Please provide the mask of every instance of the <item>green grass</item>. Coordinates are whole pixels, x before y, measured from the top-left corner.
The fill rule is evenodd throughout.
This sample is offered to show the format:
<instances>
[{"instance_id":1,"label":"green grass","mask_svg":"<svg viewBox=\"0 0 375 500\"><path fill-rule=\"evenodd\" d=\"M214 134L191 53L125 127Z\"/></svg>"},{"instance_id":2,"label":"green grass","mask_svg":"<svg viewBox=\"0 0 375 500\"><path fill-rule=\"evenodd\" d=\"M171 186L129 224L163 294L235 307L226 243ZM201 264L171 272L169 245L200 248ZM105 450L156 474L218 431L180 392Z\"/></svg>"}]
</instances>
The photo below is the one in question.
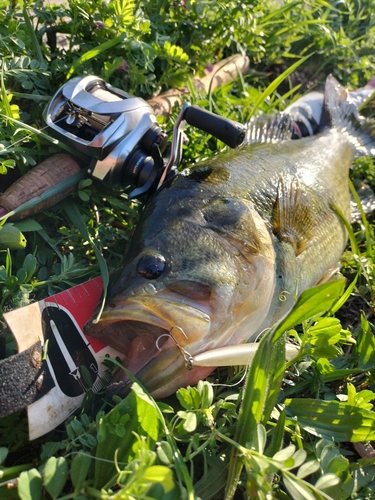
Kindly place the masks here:
<instances>
[{"instance_id":1,"label":"green grass","mask_svg":"<svg viewBox=\"0 0 375 500\"><path fill-rule=\"evenodd\" d=\"M128 398L107 403L102 395L88 394L82 408L59 429L31 443L27 439L27 417L24 411L0 420L0 498L37 499L41 498L76 499L194 499L246 498L273 499L372 499L375 494L375 462L359 457L352 442L375 440L374 382L375 348L373 309L375 305L374 224L372 215L350 225L350 244L342 257L342 271L347 280L344 294L342 280L305 293L281 327L264 337L244 382L244 370L235 368L216 370L209 380L179 392L157 404L137 382ZM45 158L61 151L61 145L47 139L42 114L47 101L69 76L97 74L115 86L146 98L168 88L192 88L191 78L207 66L240 51L251 59L248 74L208 95L192 90L189 100L215 112L243 122L254 113L280 111L306 91L321 87L330 72L350 90L365 85L375 73L375 0L331 2L321 0L273 2L256 1L136 1L69 0L66 7L37 2L0 0L1 101L0 106L0 179L2 191ZM0 308L5 311L24 305L99 275L103 263L96 259L100 248L110 271L119 263L130 232L137 222L139 203L86 178L69 198L70 211L60 203L18 226L28 240L25 248L19 243L20 233L8 226L9 241L0 238ZM184 148L183 167L213 155L224 145L198 130L186 128L190 141ZM359 160L352 174L354 183L364 179L375 188L375 169L372 160ZM281 363L285 329L302 348L294 363ZM13 339L6 335L2 346L6 356L16 352ZM66 48L56 49L56 32L68 35ZM178 109L164 128L170 134ZM125 59L127 72L117 71Z\"/></svg>"}]
</instances>

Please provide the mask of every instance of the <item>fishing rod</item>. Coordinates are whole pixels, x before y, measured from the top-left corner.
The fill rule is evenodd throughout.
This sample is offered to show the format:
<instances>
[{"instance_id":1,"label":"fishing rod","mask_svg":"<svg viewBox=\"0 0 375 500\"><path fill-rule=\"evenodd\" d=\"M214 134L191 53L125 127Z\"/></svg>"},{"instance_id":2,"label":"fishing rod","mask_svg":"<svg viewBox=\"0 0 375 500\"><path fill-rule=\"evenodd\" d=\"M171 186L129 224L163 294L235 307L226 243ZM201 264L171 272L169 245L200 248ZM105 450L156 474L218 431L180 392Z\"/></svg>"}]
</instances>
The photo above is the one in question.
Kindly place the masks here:
<instances>
[{"instance_id":1,"label":"fishing rod","mask_svg":"<svg viewBox=\"0 0 375 500\"><path fill-rule=\"evenodd\" d=\"M183 105L173 128L171 145L167 148L168 138L158 125L157 116L170 116L173 105L181 101L181 92L175 89L146 101L112 86L101 78L92 76L72 78L60 88L48 103L44 116L50 135L58 139L61 144L69 147L76 155L60 153L45 160L15 182L0 198L0 221L5 218L16 220L24 219L56 203L67 196L83 178L89 176L116 190L132 187L129 198L150 196L169 176L174 174L182 158L183 128L186 123L201 129L218 138L231 147L237 147L245 138L245 129L243 125L188 103ZM208 91L233 79L240 73L248 70L248 59L237 55L215 65L213 73L200 79L194 79L195 87Z\"/></svg>"},{"instance_id":2,"label":"fishing rod","mask_svg":"<svg viewBox=\"0 0 375 500\"><path fill-rule=\"evenodd\" d=\"M45 114L45 120L52 134L89 158L88 174L113 189L124 189L130 185L133 189L129 195L129 199L152 194L179 165L182 157L183 129L186 122L216 137L232 148L239 146L245 138L245 127L241 124L215 114L202 108L185 103L182 108L173 127L173 138L169 152L165 155L168 138L159 126L153 109L146 101L113 87L102 79L95 76L89 76L82 78L75 78L66 83L50 101Z\"/></svg>"},{"instance_id":3,"label":"fishing rod","mask_svg":"<svg viewBox=\"0 0 375 500\"><path fill-rule=\"evenodd\" d=\"M114 189L133 186L128 198L148 196L162 185L167 177L175 173L182 156L183 129L186 122L205 131L233 148L238 147L246 137L246 142L256 140L243 125L187 103L183 106L174 126L170 148L166 148L168 139L157 123L157 116L169 117L174 107L181 104L182 90L172 89L146 101L111 86L101 78L90 76L70 80L58 90L49 103L45 116L48 128L52 135L58 138L62 147L68 145L77 155L59 153L48 158L17 180L0 198L0 227L5 218L14 221L27 218L61 201L75 188L81 180L89 175ZM323 93L310 92L287 108L279 117L282 129L290 129L290 139L298 139L316 134L324 126L323 105ZM193 78L193 84L197 89L208 93L248 71L249 61L247 57L237 54L214 65L212 71L201 78ZM373 92L374 86L372 81L366 86L348 94L351 101L358 109Z\"/></svg>"}]
</instances>

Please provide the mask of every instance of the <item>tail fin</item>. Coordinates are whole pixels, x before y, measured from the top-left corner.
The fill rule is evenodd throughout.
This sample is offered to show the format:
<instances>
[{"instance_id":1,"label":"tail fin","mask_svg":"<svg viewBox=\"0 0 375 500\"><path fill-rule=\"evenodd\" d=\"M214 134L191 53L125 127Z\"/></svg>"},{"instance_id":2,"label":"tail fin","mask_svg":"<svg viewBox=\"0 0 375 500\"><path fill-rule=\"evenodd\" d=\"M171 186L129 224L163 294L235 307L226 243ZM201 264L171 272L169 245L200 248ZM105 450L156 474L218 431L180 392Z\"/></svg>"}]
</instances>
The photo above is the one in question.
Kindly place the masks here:
<instances>
[{"instance_id":1,"label":"tail fin","mask_svg":"<svg viewBox=\"0 0 375 500\"><path fill-rule=\"evenodd\" d=\"M356 152L355 157L370 155L368 156L375 156L375 120L361 116L358 111L359 104L348 96L348 93L331 74L326 80L324 99L324 107L323 122L325 126L335 128L345 135L353 145ZM375 98L375 91L371 90L367 90L369 99ZM363 98L361 104L367 99Z\"/></svg>"}]
</instances>

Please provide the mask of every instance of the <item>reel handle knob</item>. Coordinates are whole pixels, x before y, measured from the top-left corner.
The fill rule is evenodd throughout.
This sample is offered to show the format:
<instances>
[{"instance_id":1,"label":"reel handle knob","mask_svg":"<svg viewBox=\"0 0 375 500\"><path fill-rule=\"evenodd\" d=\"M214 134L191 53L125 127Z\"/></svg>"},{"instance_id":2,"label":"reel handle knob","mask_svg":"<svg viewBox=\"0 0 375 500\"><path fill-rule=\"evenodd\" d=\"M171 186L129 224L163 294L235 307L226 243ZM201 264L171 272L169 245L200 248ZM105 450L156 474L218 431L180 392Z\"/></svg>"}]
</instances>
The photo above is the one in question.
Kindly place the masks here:
<instances>
[{"instance_id":1,"label":"reel handle knob","mask_svg":"<svg viewBox=\"0 0 375 500\"><path fill-rule=\"evenodd\" d=\"M195 105L190 105L185 111L184 118L188 124L200 129L208 133L217 138L233 149L241 145L245 138L245 127L239 123L210 112Z\"/></svg>"}]
</instances>

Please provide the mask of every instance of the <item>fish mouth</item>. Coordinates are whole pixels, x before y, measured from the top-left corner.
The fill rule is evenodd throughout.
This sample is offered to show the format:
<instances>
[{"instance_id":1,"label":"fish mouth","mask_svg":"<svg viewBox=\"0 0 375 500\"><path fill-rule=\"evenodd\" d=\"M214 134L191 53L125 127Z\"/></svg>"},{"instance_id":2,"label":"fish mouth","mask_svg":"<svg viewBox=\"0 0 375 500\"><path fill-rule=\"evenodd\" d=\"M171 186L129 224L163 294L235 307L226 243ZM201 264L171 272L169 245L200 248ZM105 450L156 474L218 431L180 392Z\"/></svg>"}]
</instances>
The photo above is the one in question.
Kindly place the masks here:
<instances>
[{"instance_id":1,"label":"fish mouth","mask_svg":"<svg viewBox=\"0 0 375 500\"><path fill-rule=\"evenodd\" d=\"M195 345L209 334L211 324L209 315L204 311L190 305L168 298L155 300L154 296L128 299L118 298L111 300L105 308L100 319L97 323L91 322L86 325L85 334L98 339L122 353L126 356L123 362L124 367L132 373L151 393L163 396L176 390L177 379L185 377L188 368L187 361L188 354L195 354ZM108 395L117 394L124 397L129 391L131 382L125 370L120 370L114 375L107 388ZM168 387L167 391L162 387Z\"/></svg>"}]
</instances>

